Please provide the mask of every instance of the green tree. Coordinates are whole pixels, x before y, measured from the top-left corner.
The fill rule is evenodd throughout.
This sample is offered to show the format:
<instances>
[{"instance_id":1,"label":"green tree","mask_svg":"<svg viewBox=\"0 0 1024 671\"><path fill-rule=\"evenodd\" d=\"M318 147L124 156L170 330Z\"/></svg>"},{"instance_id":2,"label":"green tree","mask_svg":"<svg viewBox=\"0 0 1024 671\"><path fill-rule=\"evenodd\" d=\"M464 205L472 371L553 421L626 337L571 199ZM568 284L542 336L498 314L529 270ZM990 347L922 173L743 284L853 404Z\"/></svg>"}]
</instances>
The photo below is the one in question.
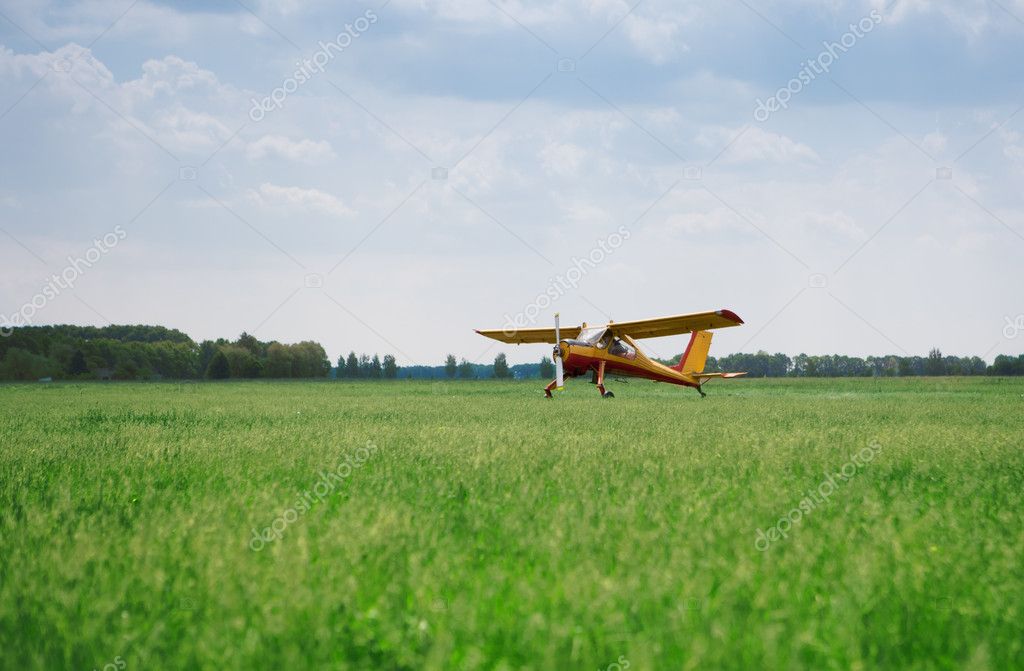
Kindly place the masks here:
<instances>
[{"instance_id":1,"label":"green tree","mask_svg":"<svg viewBox=\"0 0 1024 671\"><path fill-rule=\"evenodd\" d=\"M359 362L354 351L352 351L346 359L345 366L345 377L351 379L357 379L360 375Z\"/></svg>"},{"instance_id":2,"label":"green tree","mask_svg":"<svg viewBox=\"0 0 1024 671\"><path fill-rule=\"evenodd\" d=\"M396 379L398 375L398 369L395 357L389 354L384 356L382 365L383 369L382 371L384 379Z\"/></svg>"},{"instance_id":3,"label":"green tree","mask_svg":"<svg viewBox=\"0 0 1024 671\"><path fill-rule=\"evenodd\" d=\"M375 353L371 361L369 371L369 377L372 379L380 379L382 376L382 371L380 357Z\"/></svg>"},{"instance_id":4,"label":"green tree","mask_svg":"<svg viewBox=\"0 0 1024 671\"><path fill-rule=\"evenodd\" d=\"M933 348L929 353L925 366L925 371L928 376L940 376L946 374L946 365L941 352L938 348Z\"/></svg>"},{"instance_id":5,"label":"green tree","mask_svg":"<svg viewBox=\"0 0 1024 671\"><path fill-rule=\"evenodd\" d=\"M46 357L18 347L11 347L7 352L2 366L0 366L0 377L16 380L35 380L43 377L52 376L59 370L58 364Z\"/></svg>"},{"instance_id":6,"label":"green tree","mask_svg":"<svg viewBox=\"0 0 1024 671\"><path fill-rule=\"evenodd\" d=\"M289 347L293 357L293 376L304 378L319 378L326 377L330 371L330 362L322 346L318 343L311 341L303 341Z\"/></svg>"},{"instance_id":7,"label":"green tree","mask_svg":"<svg viewBox=\"0 0 1024 671\"><path fill-rule=\"evenodd\" d=\"M205 340L200 343L198 350L198 361L197 363L198 369L201 373L207 370L211 361L219 349L218 343L211 340Z\"/></svg>"},{"instance_id":8,"label":"green tree","mask_svg":"<svg viewBox=\"0 0 1024 671\"><path fill-rule=\"evenodd\" d=\"M463 358L458 365L458 374L461 379L475 379L474 367L467 359Z\"/></svg>"},{"instance_id":9,"label":"green tree","mask_svg":"<svg viewBox=\"0 0 1024 671\"><path fill-rule=\"evenodd\" d=\"M272 342L267 348L267 355L266 364L264 368L265 377L272 378L289 378L293 376L293 357L289 347L277 342Z\"/></svg>"},{"instance_id":10,"label":"green tree","mask_svg":"<svg viewBox=\"0 0 1024 671\"><path fill-rule=\"evenodd\" d=\"M72 376L79 376L88 373L89 369L84 354L81 349L76 349L71 359L67 371Z\"/></svg>"},{"instance_id":11,"label":"green tree","mask_svg":"<svg viewBox=\"0 0 1024 671\"><path fill-rule=\"evenodd\" d=\"M370 357L366 354L359 354L359 377L366 379L372 378L371 363Z\"/></svg>"},{"instance_id":12,"label":"green tree","mask_svg":"<svg viewBox=\"0 0 1024 671\"><path fill-rule=\"evenodd\" d=\"M228 360L223 351L218 350L211 359L208 367L206 371L206 378L216 380L226 379L230 377L230 368Z\"/></svg>"},{"instance_id":13,"label":"green tree","mask_svg":"<svg viewBox=\"0 0 1024 671\"><path fill-rule=\"evenodd\" d=\"M445 363L445 373L448 378L453 378L456 376L458 365L456 358L453 354L448 354Z\"/></svg>"},{"instance_id":14,"label":"green tree","mask_svg":"<svg viewBox=\"0 0 1024 671\"><path fill-rule=\"evenodd\" d=\"M264 354L264 347L262 343L252 335L243 332L239 337L235 344L247 350L256 358L262 358Z\"/></svg>"},{"instance_id":15,"label":"green tree","mask_svg":"<svg viewBox=\"0 0 1024 671\"><path fill-rule=\"evenodd\" d=\"M494 377L498 379L509 379L512 375L508 365L506 356L504 353L500 353L495 357L494 364Z\"/></svg>"},{"instance_id":16,"label":"green tree","mask_svg":"<svg viewBox=\"0 0 1024 671\"><path fill-rule=\"evenodd\" d=\"M230 377L235 378L256 378L261 376L263 368L262 362L246 348L235 345L227 345L220 349L227 359L229 364Z\"/></svg>"},{"instance_id":17,"label":"green tree","mask_svg":"<svg viewBox=\"0 0 1024 671\"><path fill-rule=\"evenodd\" d=\"M547 357L543 357L540 362L539 374L542 379L552 378L555 374L555 366L551 359Z\"/></svg>"}]
</instances>

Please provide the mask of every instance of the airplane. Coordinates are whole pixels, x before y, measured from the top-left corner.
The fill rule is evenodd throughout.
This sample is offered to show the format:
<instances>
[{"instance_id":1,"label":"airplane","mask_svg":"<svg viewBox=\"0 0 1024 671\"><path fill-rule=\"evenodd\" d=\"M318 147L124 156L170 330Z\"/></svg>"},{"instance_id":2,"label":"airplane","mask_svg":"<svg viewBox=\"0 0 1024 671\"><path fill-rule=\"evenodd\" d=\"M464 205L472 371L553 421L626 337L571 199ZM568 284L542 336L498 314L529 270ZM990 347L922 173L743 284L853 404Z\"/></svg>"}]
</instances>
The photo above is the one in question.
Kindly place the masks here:
<instances>
[{"instance_id":1,"label":"airplane","mask_svg":"<svg viewBox=\"0 0 1024 671\"><path fill-rule=\"evenodd\" d=\"M704 370L712 338L711 330L742 325L744 321L731 310L722 310L626 322L610 322L600 326L588 326L585 322L578 327L560 328L558 313L554 314L555 328L535 328L492 330L475 330L479 334L508 344L554 344L553 356L556 366L556 378L544 388L546 398L553 398L552 390L564 390L564 377L578 377L589 373L603 398L613 398L614 394L605 387L605 376L640 378L694 388L704 397L703 384L711 379L729 379L743 376L747 373L709 373ZM675 335L691 333L689 343L677 365L668 366L653 360L641 351L636 341L640 339Z\"/></svg>"}]
</instances>

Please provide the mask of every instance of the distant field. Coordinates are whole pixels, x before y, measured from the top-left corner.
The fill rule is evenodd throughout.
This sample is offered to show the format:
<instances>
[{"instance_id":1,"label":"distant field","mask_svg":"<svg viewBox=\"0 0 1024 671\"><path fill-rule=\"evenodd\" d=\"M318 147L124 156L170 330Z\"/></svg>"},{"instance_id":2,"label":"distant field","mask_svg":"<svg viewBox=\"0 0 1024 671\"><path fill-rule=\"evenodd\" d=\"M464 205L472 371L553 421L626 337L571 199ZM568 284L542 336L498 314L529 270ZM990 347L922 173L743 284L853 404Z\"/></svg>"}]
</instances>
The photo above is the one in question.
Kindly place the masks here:
<instances>
[{"instance_id":1,"label":"distant field","mask_svg":"<svg viewBox=\"0 0 1024 671\"><path fill-rule=\"evenodd\" d=\"M70 384L0 386L0 667L7 669L588 669L867 669L1024 669L1024 379L953 378L949 379L753 380L708 384L704 401L692 391L648 383L610 384L618 398L603 401L590 384L570 382L567 393L549 402L541 397L542 382Z\"/></svg>"}]
</instances>

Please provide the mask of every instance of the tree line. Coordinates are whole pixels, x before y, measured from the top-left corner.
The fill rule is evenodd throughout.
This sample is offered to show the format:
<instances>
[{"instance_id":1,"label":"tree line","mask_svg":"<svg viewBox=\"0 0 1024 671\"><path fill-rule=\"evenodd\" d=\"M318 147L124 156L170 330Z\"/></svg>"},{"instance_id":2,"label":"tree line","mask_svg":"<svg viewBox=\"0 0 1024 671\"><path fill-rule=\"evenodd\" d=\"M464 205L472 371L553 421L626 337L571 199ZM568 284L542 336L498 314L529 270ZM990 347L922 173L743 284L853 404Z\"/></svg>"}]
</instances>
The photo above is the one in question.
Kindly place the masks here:
<instances>
[{"instance_id":1,"label":"tree line","mask_svg":"<svg viewBox=\"0 0 1024 671\"><path fill-rule=\"evenodd\" d=\"M946 356L938 349L932 349L926 357L889 355L860 358L842 355L815 355L799 354L793 358L781 353L772 354L762 351L751 354L733 354L719 358L709 357L706 366L708 372L746 371L751 377L875 377L1024 375L1024 355L1016 357L999 355L991 366L978 356Z\"/></svg>"},{"instance_id":2,"label":"tree line","mask_svg":"<svg viewBox=\"0 0 1024 671\"><path fill-rule=\"evenodd\" d=\"M398 366L394 355L348 353L333 368L322 345L311 340L289 345L275 341L264 342L244 332L235 340L219 339L196 342L180 331L159 326L127 325L92 327L60 325L16 328L9 337L0 338L0 380L75 379L193 379L328 378L382 380L409 379L446 379L450 380L552 378L555 366L548 356L538 363L509 365L505 353L499 353L490 364L477 364L449 353L441 366ZM889 355L863 358L840 355L798 355L793 357L780 353L739 353L707 360L707 372L747 371L751 377L879 377L991 375L1014 376L1024 375L1024 356L997 356L991 366L979 357L946 356L934 348L926 357ZM679 357L661 363L675 364Z\"/></svg>"},{"instance_id":3,"label":"tree line","mask_svg":"<svg viewBox=\"0 0 1024 671\"><path fill-rule=\"evenodd\" d=\"M197 343L181 331L146 325L95 327L58 325L16 328L9 337L0 338L0 380L81 379L146 380L150 379L309 378L326 378L332 369L324 348L316 342L307 341L294 344L261 341L244 332L235 342L225 339L207 340Z\"/></svg>"}]
</instances>

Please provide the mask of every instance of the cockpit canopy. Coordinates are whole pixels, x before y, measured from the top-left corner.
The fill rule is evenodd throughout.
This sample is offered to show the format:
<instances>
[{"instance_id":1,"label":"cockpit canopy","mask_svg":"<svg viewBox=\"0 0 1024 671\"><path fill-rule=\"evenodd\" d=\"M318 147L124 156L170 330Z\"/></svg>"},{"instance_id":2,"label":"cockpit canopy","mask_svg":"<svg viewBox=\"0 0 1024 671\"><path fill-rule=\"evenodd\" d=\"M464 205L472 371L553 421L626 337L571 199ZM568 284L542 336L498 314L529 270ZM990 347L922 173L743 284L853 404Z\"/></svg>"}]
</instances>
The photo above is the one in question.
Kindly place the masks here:
<instances>
[{"instance_id":1,"label":"cockpit canopy","mask_svg":"<svg viewBox=\"0 0 1024 671\"><path fill-rule=\"evenodd\" d=\"M607 326L584 327L576 338L568 340L568 344L599 348L603 350L607 349L608 353L614 356L629 359L635 359L637 354L635 347L620 338L614 336Z\"/></svg>"},{"instance_id":2,"label":"cockpit canopy","mask_svg":"<svg viewBox=\"0 0 1024 671\"><path fill-rule=\"evenodd\" d=\"M574 340L580 343L590 346L597 346L601 342L608 330L607 326L596 326L582 329L579 334Z\"/></svg>"}]
</instances>

